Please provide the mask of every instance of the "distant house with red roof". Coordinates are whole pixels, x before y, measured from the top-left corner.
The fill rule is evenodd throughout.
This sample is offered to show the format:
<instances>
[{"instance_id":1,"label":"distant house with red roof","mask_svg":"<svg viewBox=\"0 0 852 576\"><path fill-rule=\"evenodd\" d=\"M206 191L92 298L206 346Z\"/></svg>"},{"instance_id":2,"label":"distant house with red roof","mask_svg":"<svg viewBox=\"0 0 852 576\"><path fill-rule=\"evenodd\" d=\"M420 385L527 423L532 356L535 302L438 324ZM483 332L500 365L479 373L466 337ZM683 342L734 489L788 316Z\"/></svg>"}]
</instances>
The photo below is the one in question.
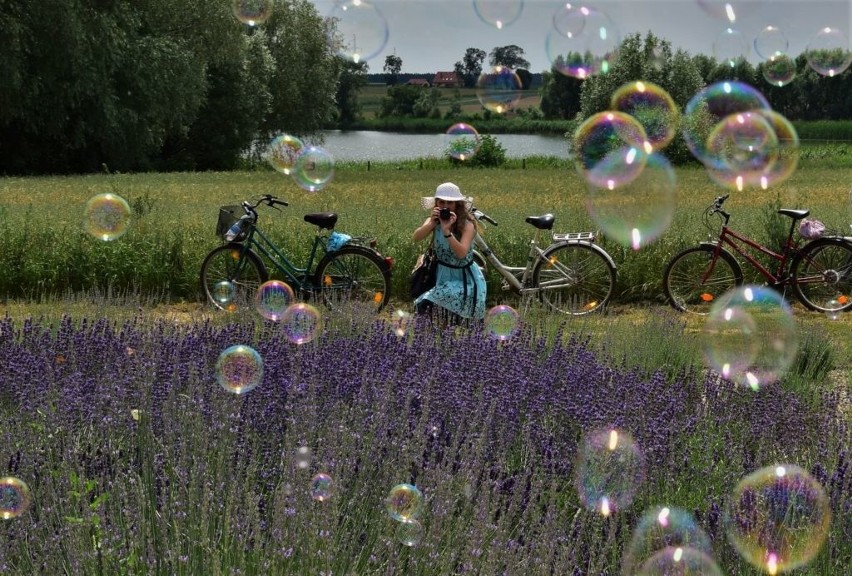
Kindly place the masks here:
<instances>
[{"instance_id":1,"label":"distant house with red roof","mask_svg":"<svg viewBox=\"0 0 852 576\"><path fill-rule=\"evenodd\" d=\"M439 88L458 87L463 86L463 80L459 74L453 71L454 72L437 72L433 80L432 85Z\"/></svg>"},{"instance_id":2,"label":"distant house with red roof","mask_svg":"<svg viewBox=\"0 0 852 576\"><path fill-rule=\"evenodd\" d=\"M412 85L425 87L429 87L430 85L429 81L425 79L421 78L412 78L414 79L410 79L405 83L408 85Z\"/></svg>"}]
</instances>

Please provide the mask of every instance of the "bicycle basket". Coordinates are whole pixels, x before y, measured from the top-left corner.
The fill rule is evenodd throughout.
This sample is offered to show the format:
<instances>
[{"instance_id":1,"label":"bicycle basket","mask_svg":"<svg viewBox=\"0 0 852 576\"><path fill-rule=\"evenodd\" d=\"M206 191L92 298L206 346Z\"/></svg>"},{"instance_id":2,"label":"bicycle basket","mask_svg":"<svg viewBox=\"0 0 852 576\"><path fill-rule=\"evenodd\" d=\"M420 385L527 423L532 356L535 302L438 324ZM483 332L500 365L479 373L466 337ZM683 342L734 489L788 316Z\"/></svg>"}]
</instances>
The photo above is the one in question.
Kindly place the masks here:
<instances>
[{"instance_id":1,"label":"bicycle basket","mask_svg":"<svg viewBox=\"0 0 852 576\"><path fill-rule=\"evenodd\" d=\"M224 206L220 207L216 230L216 235L223 238L225 234L230 228L244 213L242 207L238 205L234 205L230 206Z\"/></svg>"},{"instance_id":2,"label":"bicycle basket","mask_svg":"<svg viewBox=\"0 0 852 576\"><path fill-rule=\"evenodd\" d=\"M813 219L803 219L799 226L799 232L802 237L810 240L822 237L825 231L825 225L820 221Z\"/></svg>"}]
</instances>

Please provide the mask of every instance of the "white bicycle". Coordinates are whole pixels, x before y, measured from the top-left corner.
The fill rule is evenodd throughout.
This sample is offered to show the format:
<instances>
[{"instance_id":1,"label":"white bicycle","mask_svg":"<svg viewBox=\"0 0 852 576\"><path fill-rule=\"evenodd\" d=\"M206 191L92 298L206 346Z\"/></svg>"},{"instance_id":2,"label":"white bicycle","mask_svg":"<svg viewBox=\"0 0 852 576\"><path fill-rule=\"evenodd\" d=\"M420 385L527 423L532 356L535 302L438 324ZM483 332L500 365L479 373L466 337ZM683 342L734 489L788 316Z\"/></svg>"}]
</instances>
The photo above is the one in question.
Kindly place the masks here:
<instances>
[{"instance_id":1,"label":"white bicycle","mask_svg":"<svg viewBox=\"0 0 852 576\"><path fill-rule=\"evenodd\" d=\"M524 220L535 228L535 233L529 244L529 252L525 266L504 265L478 232L475 237L474 259L486 274L489 262L502 277L502 288L520 295L537 295L542 302L558 312L571 315L582 315L602 309L612 296L616 277L616 266L610 255L595 242L596 232L551 233L555 218L551 213L540 216L529 216ZM498 225L491 217L474 207L471 212L477 220ZM550 234L551 243L543 249L538 245L539 236L545 232Z\"/></svg>"}]
</instances>

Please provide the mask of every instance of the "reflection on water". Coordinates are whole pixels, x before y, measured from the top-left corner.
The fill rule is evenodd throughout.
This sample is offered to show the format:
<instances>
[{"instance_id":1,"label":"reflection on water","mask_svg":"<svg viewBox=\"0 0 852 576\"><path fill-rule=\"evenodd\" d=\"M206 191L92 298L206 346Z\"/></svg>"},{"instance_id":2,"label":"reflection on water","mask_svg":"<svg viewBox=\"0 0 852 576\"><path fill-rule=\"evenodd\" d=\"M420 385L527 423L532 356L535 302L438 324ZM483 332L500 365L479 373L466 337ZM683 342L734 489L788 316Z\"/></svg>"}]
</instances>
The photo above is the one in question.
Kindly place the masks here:
<instances>
[{"instance_id":1,"label":"reflection on water","mask_svg":"<svg viewBox=\"0 0 852 576\"><path fill-rule=\"evenodd\" d=\"M323 146L338 161L386 161L436 157L443 157L446 144L445 134L419 134L365 131L344 131L335 130L323 132L325 140ZM550 156L564 159L568 158L567 140L563 137L556 135L499 134L494 136L506 151L507 158L521 158L533 156Z\"/></svg>"}]
</instances>

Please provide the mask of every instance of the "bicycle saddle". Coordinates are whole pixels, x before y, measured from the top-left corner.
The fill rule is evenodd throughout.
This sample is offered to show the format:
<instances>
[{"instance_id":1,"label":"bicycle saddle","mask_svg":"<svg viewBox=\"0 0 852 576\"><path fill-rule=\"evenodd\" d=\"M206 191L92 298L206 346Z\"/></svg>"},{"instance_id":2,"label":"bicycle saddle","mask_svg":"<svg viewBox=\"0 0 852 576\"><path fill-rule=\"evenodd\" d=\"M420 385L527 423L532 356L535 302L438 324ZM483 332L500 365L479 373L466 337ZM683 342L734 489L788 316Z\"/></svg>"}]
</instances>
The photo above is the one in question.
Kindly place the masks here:
<instances>
[{"instance_id":1,"label":"bicycle saddle","mask_svg":"<svg viewBox=\"0 0 852 576\"><path fill-rule=\"evenodd\" d=\"M794 220L799 220L804 218L809 215L809 210L785 209L779 209L778 213L792 218Z\"/></svg>"},{"instance_id":2,"label":"bicycle saddle","mask_svg":"<svg viewBox=\"0 0 852 576\"><path fill-rule=\"evenodd\" d=\"M304 220L307 222L329 230L333 229L339 216L335 213L312 213L304 215Z\"/></svg>"},{"instance_id":3,"label":"bicycle saddle","mask_svg":"<svg viewBox=\"0 0 852 576\"><path fill-rule=\"evenodd\" d=\"M555 218L553 214L547 214L540 216L531 216L527 217L525 221L530 224L539 229L548 230L552 229Z\"/></svg>"}]
</instances>

